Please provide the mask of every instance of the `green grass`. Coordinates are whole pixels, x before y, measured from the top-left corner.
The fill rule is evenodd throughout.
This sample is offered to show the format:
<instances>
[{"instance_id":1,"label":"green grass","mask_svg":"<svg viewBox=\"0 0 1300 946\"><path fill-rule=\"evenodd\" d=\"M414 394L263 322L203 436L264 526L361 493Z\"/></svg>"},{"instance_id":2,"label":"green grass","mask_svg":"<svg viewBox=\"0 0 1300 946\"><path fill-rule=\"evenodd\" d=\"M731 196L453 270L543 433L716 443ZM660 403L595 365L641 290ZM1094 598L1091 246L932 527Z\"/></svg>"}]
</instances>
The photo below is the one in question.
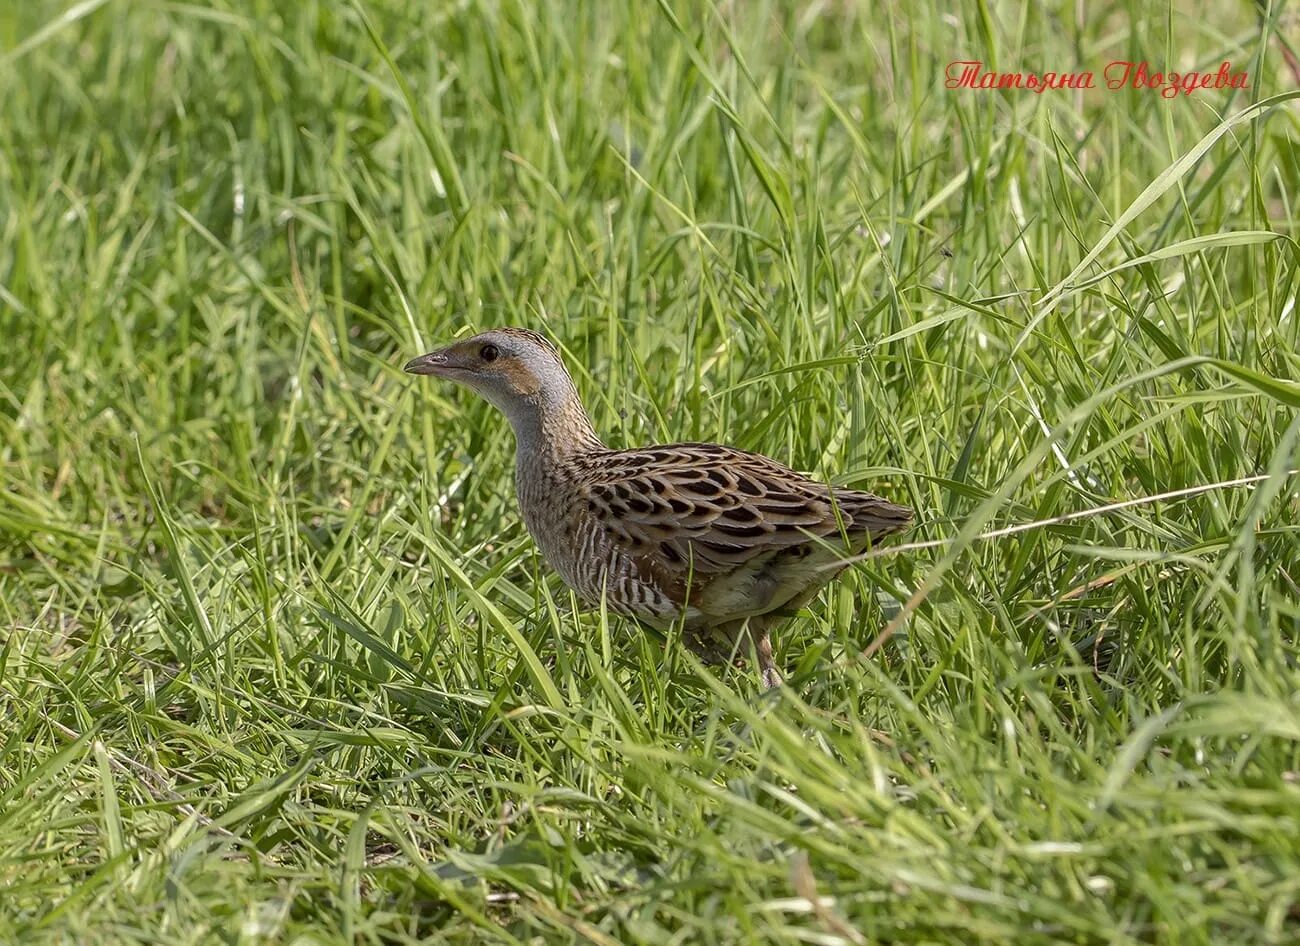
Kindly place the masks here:
<instances>
[{"instance_id":1,"label":"green grass","mask_svg":"<svg viewBox=\"0 0 1300 946\"><path fill-rule=\"evenodd\" d=\"M0 859L0 941L20 943L1045 943L1289 943L1300 939L1300 478L1300 248L1300 101L1284 57L1296 18L1229 1L1194 17L1137 3L972 6L969 12L834 2L586 4L97 0L0 6ZM557 339L609 444L717 438L917 507L916 548L862 562L778 636L790 687L765 699L748 673L703 671L675 642L581 609L537 555L515 511L509 427L471 394L399 372L402 361L460 333L501 324L532 326ZM983 92L943 88L946 64L976 58L1006 70L1099 69L1113 58L1249 71L1250 87L1165 99L1150 91ZM1107 510L1108 505L1262 475L1265 479ZM1074 514L1072 520L983 539L978 534Z\"/></svg>"}]
</instances>

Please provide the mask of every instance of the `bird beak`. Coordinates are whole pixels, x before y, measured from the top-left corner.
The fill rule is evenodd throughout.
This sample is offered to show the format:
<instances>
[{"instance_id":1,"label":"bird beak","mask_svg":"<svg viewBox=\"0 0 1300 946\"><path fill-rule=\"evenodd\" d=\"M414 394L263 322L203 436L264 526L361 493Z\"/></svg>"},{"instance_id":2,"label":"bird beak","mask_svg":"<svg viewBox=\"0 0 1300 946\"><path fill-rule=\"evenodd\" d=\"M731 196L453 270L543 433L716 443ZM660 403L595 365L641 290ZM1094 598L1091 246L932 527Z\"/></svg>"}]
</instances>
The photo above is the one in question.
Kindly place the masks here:
<instances>
[{"instance_id":1,"label":"bird beak","mask_svg":"<svg viewBox=\"0 0 1300 946\"><path fill-rule=\"evenodd\" d=\"M451 370L461 367L449 349L442 349L415 358L406 363L403 368L404 372L421 375L436 375L446 377Z\"/></svg>"}]
</instances>

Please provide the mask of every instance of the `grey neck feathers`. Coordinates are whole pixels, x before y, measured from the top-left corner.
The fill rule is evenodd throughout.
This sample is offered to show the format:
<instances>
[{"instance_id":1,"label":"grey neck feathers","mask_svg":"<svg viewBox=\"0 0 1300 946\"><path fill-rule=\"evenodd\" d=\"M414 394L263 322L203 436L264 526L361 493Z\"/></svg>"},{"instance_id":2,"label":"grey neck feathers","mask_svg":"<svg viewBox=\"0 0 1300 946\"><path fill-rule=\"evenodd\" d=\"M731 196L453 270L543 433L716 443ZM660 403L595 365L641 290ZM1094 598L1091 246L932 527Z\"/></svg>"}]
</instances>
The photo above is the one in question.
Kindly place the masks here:
<instances>
[{"instance_id":1,"label":"grey neck feathers","mask_svg":"<svg viewBox=\"0 0 1300 946\"><path fill-rule=\"evenodd\" d=\"M525 398L517 398L502 407L516 435L519 458L557 459L576 454L604 448L592 425L573 383L566 375L547 377L537 393Z\"/></svg>"}]
</instances>

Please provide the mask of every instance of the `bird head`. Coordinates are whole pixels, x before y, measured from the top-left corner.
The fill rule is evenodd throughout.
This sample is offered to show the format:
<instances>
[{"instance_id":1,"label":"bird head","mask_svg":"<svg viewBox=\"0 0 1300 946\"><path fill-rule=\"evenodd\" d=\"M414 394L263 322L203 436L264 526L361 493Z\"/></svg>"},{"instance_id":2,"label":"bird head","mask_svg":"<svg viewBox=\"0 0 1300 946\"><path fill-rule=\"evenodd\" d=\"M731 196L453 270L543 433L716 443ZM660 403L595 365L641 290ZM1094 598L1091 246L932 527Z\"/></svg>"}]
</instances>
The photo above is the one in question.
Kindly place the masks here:
<instances>
[{"instance_id":1,"label":"bird head","mask_svg":"<svg viewBox=\"0 0 1300 946\"><path fill-rule=\"evenodd\" d=\"M408 373L439 376L469 387L506 415L522 444L531 445L548 438L567 440L578 446L598 443L571 379L557 351L549 341L532 331L516 328L501 328L484 332L411 360L403 368Z\"/></svg>"},{"instance_id":2,"label":"bird head","mask_svg":"<svg viewBox=\"0 0 1300 946\"><path fill-rule=\"evenodd\" d=\"M438 376L465 385L507 413L519 402L538 399L550 385L569 380L555 348L541 336L526 330L509 328L488 331L411 360L403 368L408 373Z\"/></svg>"}]
</instances>

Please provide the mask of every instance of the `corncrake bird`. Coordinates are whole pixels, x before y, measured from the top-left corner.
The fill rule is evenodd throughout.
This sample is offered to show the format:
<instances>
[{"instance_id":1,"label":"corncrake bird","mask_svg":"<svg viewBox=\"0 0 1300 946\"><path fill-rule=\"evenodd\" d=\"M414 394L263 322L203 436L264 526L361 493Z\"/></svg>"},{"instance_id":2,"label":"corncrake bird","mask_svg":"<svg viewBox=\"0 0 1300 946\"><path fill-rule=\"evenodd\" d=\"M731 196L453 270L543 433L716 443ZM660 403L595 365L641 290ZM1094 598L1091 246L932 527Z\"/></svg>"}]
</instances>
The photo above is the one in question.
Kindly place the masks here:
<instances>
[{"instance_id":1,"label":"corncrake bird","mask_svg":"<svg viewBox=\"0 0 1300 946\"><path fill-rule=\"evenodd\" d=\"M525 525L548 563L581 598L664 630L681 621L686 642L707 659L723 659L754 645L764 687L782 683L771 652L769 628L807 603L845 567L844 560L911 524L912 510L869 493L829 486L805 477L767 457L718 444L684 443L623 450L608 450L597 435L557 350L539 334L516 327L485 332L407 362L404 371L446 378L471 388L505 414L517 440L516 490Z\"/></svg>"}]
</instances>

